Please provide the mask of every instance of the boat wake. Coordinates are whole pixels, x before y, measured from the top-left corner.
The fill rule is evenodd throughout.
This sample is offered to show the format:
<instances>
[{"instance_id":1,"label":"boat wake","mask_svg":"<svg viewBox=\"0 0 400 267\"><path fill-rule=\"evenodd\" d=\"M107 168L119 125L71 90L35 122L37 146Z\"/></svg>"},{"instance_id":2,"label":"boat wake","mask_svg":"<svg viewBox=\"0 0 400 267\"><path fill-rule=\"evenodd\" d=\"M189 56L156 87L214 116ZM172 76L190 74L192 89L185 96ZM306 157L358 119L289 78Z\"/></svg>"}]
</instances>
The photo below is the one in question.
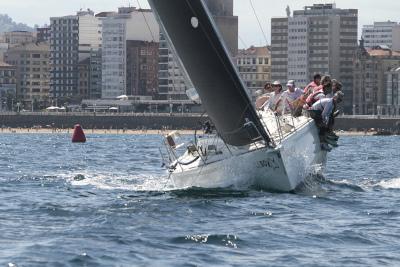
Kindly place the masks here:
<instances>
[{"instance_id":1,"label":"boat wake","mask_svg":"<svg viewBox=\"0 0 400 267\"><path fill-rule=\"evenodd\" d=\"M259 188L218 188L214 189L194 188L177 188L173 186L173 182L169 179L168 175L154 175L148 174L128 175L125 173L91 172L88 171L84 172L74 172L52 176L52 180L61 178L73 186L81 187L82 186L91 186L101 190L123 190L141 192L168 192L177 197L207 198L242 197L247 197L254 194L250 192L260 192ZM305 178L304 182L297 187L292 193L301 195L312 196L325 196L333 192L364 192L375 189L400 189L400 178L396 178L377 182L370 179L365 179L359 183L346 179L340 180L330 179L323 174L321 168L315 167L313 171ZM267 192L263 189L262 192Z\"/></svg>"},{"instance_id":2,"label":"boat wake","mask_svg":"<svg viewBox=\"0 0 400 267\"><path fill-rule=\"evenodd\" d=\"M171 190L169 180L167 176L139 175L128 175L125 173L86 173L78 172L80 173L75 173L65 174L63 178L73 186L92 186L98 189L105 190L122 190L143 192L156 191L166 191Z\"/></svg>"},{"instance_id":3,"label":"boat wake","mask_svg":"<svg viewBox=\"0 0 400 267\"><path fill-rule=\"evenodd\" d=\"M379 181L373 179L367 178L357 182L346 179L340 180L329 179L322 174L318 173L319 174L313 174L307 177L303 183L296 189L295 193L300 194L311 195L315 195L319 196L328 194L330 192L343 192L347 191L356 192L367 192L373 190L391 190L400 189L400 178L396 178L383 180Z\"/></svg>"},{"instance_id":4,"label":"boat wake","mask_svg":"<svg viewBox=\"0 0 400 267\"><path fill-rule=\"evenodd\" d=\"M332 192L344 191L359 192L365 192L366 190L363 185L358 185L346 179L342 180L334 180L329 178L325 176L322 172L318 171L310 174L305 178L304 182L297 187L295 191L296 194L305 195L320 196L324 196Z\"/></svg>"}]
</instances>

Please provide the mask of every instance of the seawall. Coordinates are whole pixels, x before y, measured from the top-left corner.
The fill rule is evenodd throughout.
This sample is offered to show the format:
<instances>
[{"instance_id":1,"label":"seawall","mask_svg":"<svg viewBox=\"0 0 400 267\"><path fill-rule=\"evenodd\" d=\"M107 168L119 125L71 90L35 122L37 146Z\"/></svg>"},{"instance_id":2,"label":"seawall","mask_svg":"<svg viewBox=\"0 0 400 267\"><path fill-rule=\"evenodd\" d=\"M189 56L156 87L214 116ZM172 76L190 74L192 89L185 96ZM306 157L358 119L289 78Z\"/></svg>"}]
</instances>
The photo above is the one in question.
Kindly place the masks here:
<instances>
[{"instance_id":1,"label":"seawall","mask_svg":"<svg viewBox=\"0 0 400 267\"><path fill-rule=\"evenodd\" d=\"M362 131L368 130L373 128L376 130L380 129L381 130L396 132L396 131L400 131L400 117L388 117L366 116L346 116L335 119L335 128L339 130L349 131L353 130Z\"/></svg>"},{"instance_id":2,"label":"seawall","mask_svg":"<svg viewBox=\"0 0 400 267\"><path fill-rule=\"evenodd\" d=\"M171 129L198 129L202 122L206 121L208 117L192 114L191 115L185 114L127 114L71 113L56 113L52 114L46 113L0 113L0 126L16 128L31 128L35 126L63 128L71 128L78 123L88 129L112 129L139 129L143 128L150 129L161 129L167 127ZM335 129L347 131L352 130L364 131L372 128L390 131L400 131L400 117L395 118L391 117L380 118L369 116L348 116L336 118Z\"/></svg>"},{"instance_id":3,"label":"seawall","mask_svg":"<svg viewBox=\"0 0 400 267\"><path fill-rule=\"evenodd\" d=\"M160 114L155 115L147 114L126 114L122 115L114 114L114 115L94 113L90 114L77 114L65 113L45 114L21 113L19 114L0 114L0 126L16 128L31 128L35 126L62 128L73 128L74 125L80 123L85 129L111 129L109 128L118 129L139 129L143 128L150 129L161 129L167 127L171 129L191 129L200 128L201 123L208 119L199 115L191 115L191 116L179 114L166 115Z\"/></svg>"}]
</instances>

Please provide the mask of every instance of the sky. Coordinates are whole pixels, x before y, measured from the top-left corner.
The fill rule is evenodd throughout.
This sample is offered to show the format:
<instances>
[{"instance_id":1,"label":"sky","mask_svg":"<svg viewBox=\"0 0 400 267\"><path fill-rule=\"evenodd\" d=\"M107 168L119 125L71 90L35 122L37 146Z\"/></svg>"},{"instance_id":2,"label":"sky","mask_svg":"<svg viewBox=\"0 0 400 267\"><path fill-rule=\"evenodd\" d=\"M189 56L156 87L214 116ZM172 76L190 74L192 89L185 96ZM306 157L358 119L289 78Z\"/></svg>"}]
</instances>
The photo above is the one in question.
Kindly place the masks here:
<instances>
[{"instance_id":1,"label":"sky","mask_svg":"<svg viewBox=\"0 0 400 267\"><path fill-rule=\"evenodd\" d=\"M0 14L7 14L17 22L27 23L30 27L36 24L43 25L49 22L49 17L56 16L61 16L74 14L81 8L85 9L89 8L93 10L97 13L103 11L116 11L119 6L138 6L138 2L143 9L148 7L147 0L58 0L0 0ZM270 21L272 17L277 17L286 16L286 8L289 4L291 10L297 10L301 9L305 6L317 3L332 3L332 1L310 0L251 0L262 25L262 27L267 37L267 41L263 36L262 32L258 24L249 0L234 0L235 6L235 15L239 16L239 33L240 41L239 46L243 48L244 46L269 44L270 40ZM400 21L400 1L388 0L335 0L336 6L343 9L352 8L359 9L359 24L360 30L362 25L371 24L375 21Z\"/></svg>"}]
</instances>

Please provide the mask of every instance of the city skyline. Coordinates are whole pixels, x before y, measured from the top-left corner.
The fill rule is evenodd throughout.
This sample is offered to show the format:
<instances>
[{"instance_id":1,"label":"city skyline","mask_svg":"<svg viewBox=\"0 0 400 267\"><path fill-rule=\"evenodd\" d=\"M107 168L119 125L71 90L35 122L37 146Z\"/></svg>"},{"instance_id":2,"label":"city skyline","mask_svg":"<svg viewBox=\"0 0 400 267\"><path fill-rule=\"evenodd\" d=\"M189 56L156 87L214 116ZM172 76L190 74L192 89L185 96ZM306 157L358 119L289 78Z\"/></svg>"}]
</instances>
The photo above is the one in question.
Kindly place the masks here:
<instances>
[{"instance_id":1,"label":"city skyline","mask_svg":"<svg viewBox=\"0 0 400 267\"><path fill-rule=\"evenodd\" d=\"M250 2L246 0L235 0L235 14L239 16L239 34L240 38L239 47L244 48L253 45L257 45L262 46L266 44L270 44L270 25L272 17L282 17L286 16L286 8L288 4L292 11L301 9L305 6L314 4L323 3L335 2L338 8L355 8L359 9L359 35L360 37L362 25L371 24L375 21L398 21L397 11L400 7L400 3L384 0L378 2L369 0L338 0L334 1L308 0L301 1L295 0L288 0L285 2L279 2L270 7L266 0L252 0L253 5L266 35L266 39L263 35L259 27ZM49 24L50 17L68 15L73 14L80 9L85 9L90 8L96 13L104 11L116 11L119 6L138 6L138 2L142 8L149 8L148 4L146 0L133 1L85 0L56 1L44 0L38 2L34 0L16 0L12 1L0 0L1 9L0 13L8 14L14 21L27 24L30 26L37 25Z\"/></svg>"}]
</instances>

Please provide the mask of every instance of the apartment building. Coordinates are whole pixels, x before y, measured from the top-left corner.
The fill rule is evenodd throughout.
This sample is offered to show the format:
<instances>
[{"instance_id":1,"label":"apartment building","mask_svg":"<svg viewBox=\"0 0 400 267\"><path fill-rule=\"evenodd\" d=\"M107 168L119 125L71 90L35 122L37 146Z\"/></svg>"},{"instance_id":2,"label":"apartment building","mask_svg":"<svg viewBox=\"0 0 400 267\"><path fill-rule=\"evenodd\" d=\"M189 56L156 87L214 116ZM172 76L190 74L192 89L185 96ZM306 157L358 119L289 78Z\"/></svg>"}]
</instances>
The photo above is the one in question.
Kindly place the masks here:
<instances>
[{"instance_id":1,"label":"apartment building","mask_svg":"<svg viewBox=\"0 0 400 267\"><path fill-rule=\"evenodd\" d=\"M17 85L16 76L16 67L6 63L2 61L0 61L0 111L5 111L10 110L12 109L13 99L15 98L16 94L16 83Z\"/></svg>"},{"instance_id":2,"label":"apartment building","mask_svg":"<svg viewBox=\"0 0 400 267\"><path fill-rule=\"evenodd\" d=\"M158 86L158 75L159 43L153 42L128 40L127 43L127 95L138 96L151 96L156 97Z\"/></svg>"},{"instance_id":3,"label":"apartment building","mask_svg":"<svg viewBox=\"0 0 400 267\"><path fill-rule=\"evenodd\" d=\"M240 49L236 58L236 62L239 73L248 90L249 95L255 100L257 96L257 91L262 90L266 82L271 82L271 71L270 52L267 46L261 47L255 47L253 46L247 49Z\"/></svg>"},{"instance_id":4,"label":"apartment building","mask_svg":"<svg viewBox=\"0 0 400 267\"><path fill-rule=\"evenodd\" d=\"M84 11L80 10L76 15L50 18L51 24L50 50L51 72L51 97L57 102L79 102L84 96L79 94L78 90L79 68L79 63L89 57L93 51L99 50L101 46L101 32L102 26L100 20L94 16L94 12L90 10Z\"/></svg>"},{"instance_id":5,"label":"apartment building","mask_svg":"<svg viewBox=\"0 0 400 267\"><path fill-rule=\"evenodd\" d=\"M49 64L50 62L49 57L50 53L49 45L45 43L26 43L10 48L6 54L6 63L16 66L16 78L17 82L16 93L17 97L26 109L32 109L36 110L42 107L49 97L50 83L50 68Z\"/></svg>"},{"instance_id":6,"label":"apartment building","mask_svg":"<svg viewBox=\"0 0 400 267\"><path fill-rule=\"evenodd\" d=\"M36 41L39 42L49 42L51 37L51 28L49 27L40 27L36 28Z\"/></svg>"},{"instance_id":7,"label":"apartment building","mask_svg":"<svg viewBox=\"0 0 400 267\"><path fill-rule=\"evenodd\" d=\"M131 74L135 71L127 68L133 68L140 69L140 60L135 62L131 61L127 64L128 56L128 52L132 52L131 55L133 55L138 43L129 41L139 41L146 42L151 46L158 45L159 41L159 27L154 15L150 10L137 9L134 7L119 8L118 13L110 14L106 17L102 19L103 27L102 56L102 98L114 98L119 96L142 91L143 88L137 88L138 81L132 81L131 77L137 77ZM145 54L150 52L145 50L146 45L142 43L144 45L143 50ZM150 80L144 84L151 84ZM150 68L157 69L156 65ZM129 85L127 78L129 74Z\"/></svg>"},{"instance_id":8,"label":"apartment building","mask_svg":"<svg viewBox=\"0 0 400 267\"><path fill-rule=\"evenodd\" d=\"M102 49L92 49L90 53L89 62L89 99L99 99L101 98L102 88Z\"/></svg>"},{"instance_id":9,"label":"apartment building","mask_svg":"<svg viewBox=\"0 0 400 267\"><path fill-rule=\"evenodd\" d=\"M396 100L397 96L395 95L388 94L388 74L395 74L392 69L397 69L400 64L400 52L396 52L391 50L386 47L377 47L370 49L363 47L363 42L361 41L360 46L357 50L354 58L353 67L354 81L353 110L353 114L358 115L376 115L382 113L382 108Z\"/></svg>"},{"instance_id":10,"label":"apartment building","mask_svg":"<svg viewBox=\"0 0 400 267\"><path fill-rule=\"evenodd\" d=\"M384 22L375 22L371 25L364 25L362 29L362 38L364 41L364 46L367 48L373 48L377 46L386 46L396 51L400 50L400 26L397 22L388 21Z\"/></svg>"},{"instance_id":11,"label":"apartment building","mask_svg":"<svg viewBox=\"0 0 400 267\"><path fill-rule=\"evenodd\" d=\"M9 47L8 43L2 42L0 40L0 61L4 61L4 55L7 51Z\"/></svg>"},{"instance_id":12,"label":"apartment building","mask_svg":"<svg viewBox=\"0 0 400 267\"><path fill-rule=\"evenodd\" d=\"M288 18L272 18L271 21L271 80L288 81L288 40L289 36L288 31Z\"/></svg>"},{"instance_id":13,"label":"apartment building","mask_svg":"<svg viewBox=\"0 0 400 267\"><path fill-rule=\"evenodd\" d=\"M10 32L6 32L3 34L3 38L6 44L7 43L8 43L10 47L16 46L20 44L27 43L31 43L36 41L36 34L32 32L24 31L14 31Z\"/></svg>"},{"instance_id":14,"label":"apartment building","mask_svg":"<svg viewBox=\"0 0 400 267\"><path fill-rule=\"evenodd\" d=\"M386 104L378 106L378 113L386 115L396 116L400 116L400 65L391 69L385 73L386 83Z\"/></svg>"}]
</instances>

